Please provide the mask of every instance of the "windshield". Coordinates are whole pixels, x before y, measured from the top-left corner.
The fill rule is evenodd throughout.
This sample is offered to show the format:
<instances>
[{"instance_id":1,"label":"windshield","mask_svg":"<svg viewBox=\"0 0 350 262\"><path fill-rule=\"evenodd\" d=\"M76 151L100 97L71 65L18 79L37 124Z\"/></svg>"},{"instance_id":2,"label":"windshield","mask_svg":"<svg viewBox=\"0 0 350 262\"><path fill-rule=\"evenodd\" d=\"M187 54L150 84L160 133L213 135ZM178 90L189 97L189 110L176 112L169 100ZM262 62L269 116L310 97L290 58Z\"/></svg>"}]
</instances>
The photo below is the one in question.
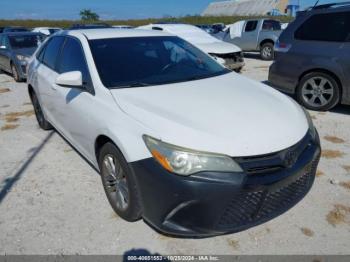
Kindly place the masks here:
<instances>
[{"instance_id":1,"label":"windshield","mask_svg":"<svg viewBox=\"0 0 350 262\"><path fill-rule=\"evenodd\" d=\"M90 40L89 42L94 60L101 80L106 87L111 88L121 88L163 84L189 81L199 79L207 78L227 73L230 71L224 68L207 55L190 44L177 37L133 37L131 38L119 38Z\"/></svg>"},{"instance_id":2,"label":"windshield","mask_svg":"<svg viewBox=\"0 0 350 262\"><path fill-rule=\"evenodd\" d=\"M10 44L13 49L31 48L35 48L39 46L43 40L43 38L39 35L17 35L15 36L9 36L9 38Z\"/></svg>"},{"instance_id":3,"label":"windshield","mask_svg":"<svg viewBox=\"0 0 350 262\"><path fill-rule=\"evenodd\" d=\"M59 31L59 29L48 29L50 35L51 35Z\"/></svg>"}]
</instances>

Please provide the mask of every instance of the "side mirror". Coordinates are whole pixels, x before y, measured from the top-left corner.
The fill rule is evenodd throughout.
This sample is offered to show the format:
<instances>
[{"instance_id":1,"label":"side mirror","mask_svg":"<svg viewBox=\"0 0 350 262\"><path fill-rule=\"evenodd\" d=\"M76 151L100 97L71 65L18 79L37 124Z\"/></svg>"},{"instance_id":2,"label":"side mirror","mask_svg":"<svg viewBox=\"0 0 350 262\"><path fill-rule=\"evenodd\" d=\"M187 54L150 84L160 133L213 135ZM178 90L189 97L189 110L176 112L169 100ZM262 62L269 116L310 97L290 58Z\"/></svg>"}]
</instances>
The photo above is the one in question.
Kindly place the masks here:
<instances>
[{"instance_id":1,"label":"side mirror","mask_svg":"<svg viewBox=\"0 0 350 262\"><path fill-rule=\"evenodd\" d=\"M3 45L2 46L1 44L0 49L7 49L7 47Z\"/></svg>"},{"instance_id":2,"label":"side mirror","mask_svg":"<svg viewBox=\"0 0 350 262\"><path fill-rule=\"evenodd\" d=\"M56 79L56 84L64 87L77 88L81 88L83 87L82 74L80 71L73 71L71 72L67 72L59 75Z\"/></svg>"}]
</instances>

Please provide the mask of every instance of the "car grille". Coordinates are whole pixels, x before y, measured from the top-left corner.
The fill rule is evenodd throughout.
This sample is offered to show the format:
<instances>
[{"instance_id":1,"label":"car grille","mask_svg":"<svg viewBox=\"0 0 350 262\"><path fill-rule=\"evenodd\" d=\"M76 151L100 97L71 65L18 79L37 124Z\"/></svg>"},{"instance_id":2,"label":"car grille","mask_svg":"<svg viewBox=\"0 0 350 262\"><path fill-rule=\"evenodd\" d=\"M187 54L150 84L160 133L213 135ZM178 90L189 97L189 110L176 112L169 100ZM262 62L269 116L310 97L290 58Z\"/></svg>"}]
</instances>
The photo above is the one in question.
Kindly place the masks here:
<instances>
[{"instance_id":1,"label":"car grille","mask_svg":"<svg viewBox=\"0 0 350 262\"><path fill-rule=\"evenodd\" d=\"M298 158L307 148L310 144L310 137L308 133L302 140L295 145L287 149L283 150L279 152L258 156L246 157L242 157L234 158L235 161L238 162L245 172L249 175L255 175L267 173L270 174L292 166L298 159Z\"/></svg>"},{"instance_id":2,"label":"car grille","mask_svg":"<svg viewBox=\"0 0 350 262\"><path fill-rule=\"evenodd\" d=\"M299 178L289 184L276 189L272 191L265 189L253 191L247 191L235 196L218 220L217 227L219 229L243 227L249 224L259 223L277 216L290 208L303 198L310 189L313 183L319 159L319 156L313 161L302 171L303 173Z\"/></svg>"}]
</instances>

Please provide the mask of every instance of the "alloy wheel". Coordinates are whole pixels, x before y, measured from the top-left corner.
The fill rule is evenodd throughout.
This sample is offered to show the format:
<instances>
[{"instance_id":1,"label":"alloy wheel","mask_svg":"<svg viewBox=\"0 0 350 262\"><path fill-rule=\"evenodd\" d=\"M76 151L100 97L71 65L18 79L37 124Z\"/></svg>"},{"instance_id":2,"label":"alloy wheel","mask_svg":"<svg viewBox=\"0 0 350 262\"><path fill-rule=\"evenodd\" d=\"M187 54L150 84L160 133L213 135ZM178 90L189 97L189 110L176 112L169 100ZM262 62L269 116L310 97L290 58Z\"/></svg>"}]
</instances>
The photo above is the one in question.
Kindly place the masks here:
<instances>
[{"instance_id":1,"label":"alloy wheel","mask_svg":"<svg viewBox=\"0 0 350 262\"><path fill-rule=\"evenodd\" d=\"M313 107L321 107L327 105L333 99L334 93L334 87L330 81L324 77L320 76L316 76L318 77L313 77L307 80L302 87L301 94L302 92L302 97L305 102L306 103Z\"/></svg>"},{"instance_id":2,"label":"alloy wheel","mask_svg":"<svg viewBox=\"0 0 350 262\"><path fill-rule=\"evenodd\" d=\"M129 191L127 182L125 174L123 169L116 157L111 154L107 154L103 160L103 169L102 176L103 174L107 193L110 195L111 199L115 201L116 205L119 210L123 211L127 209L129 204Z\"/></svg>"},{"instance_id":3,"label":"alloy wheel","mask_svg":"<svg viewBox=\"0 0 350 262\"><path fill-rule=\"evenodd\" d=\"M266 46L264 47L262 52L264 57L269 58L272 56L272 52L273 52L272 48L270 46Z\"/></svg>"}]
</instances>

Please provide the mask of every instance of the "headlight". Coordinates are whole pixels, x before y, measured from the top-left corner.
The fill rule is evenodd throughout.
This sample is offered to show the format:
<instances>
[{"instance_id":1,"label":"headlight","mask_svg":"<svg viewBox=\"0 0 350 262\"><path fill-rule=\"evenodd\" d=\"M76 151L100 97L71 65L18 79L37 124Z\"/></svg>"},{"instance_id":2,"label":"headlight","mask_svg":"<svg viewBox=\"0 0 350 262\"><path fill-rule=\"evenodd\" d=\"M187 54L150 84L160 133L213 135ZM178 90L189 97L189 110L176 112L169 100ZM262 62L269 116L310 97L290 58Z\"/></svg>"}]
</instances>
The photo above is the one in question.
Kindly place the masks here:
<instances>
[{"instance_id":1,"label":"headlight","mask_svg":"<svg viewBox=\"0 0 350 262\"><path fill-rule=\"evenodd\" d=\"M175 173L179 175L188 176L195 173L203 171L232 172L241 172L243 171L239 165L231 158L227 156L212 153L200 152L192 150L169 144L148 136L144 135L143 137L146 145L149 150L155 159L166 169L171 172Z\"/></svg>"},{"instance_id":2,"label":"headlight","mask_svg":"<svg viewBox=\"0 0 350 262\"><path fill-rule=\"evenodd\" d=\"M316 130L313 123L310 113L304 108L303 108L305 115L307 119L310 132L310 133L313 138L314 140L316 136Z\"/></svg>"},{"instance_id":3,"label":"headlight","mask_svg":"<svg viewBox=\"0 0 350 262\"><path fill-rule=\"evenodd\" d=\"M22 62L28 62L29 61L29 57L21 55L16 55L17 59Z\"/></svg>"}]
</instances>

